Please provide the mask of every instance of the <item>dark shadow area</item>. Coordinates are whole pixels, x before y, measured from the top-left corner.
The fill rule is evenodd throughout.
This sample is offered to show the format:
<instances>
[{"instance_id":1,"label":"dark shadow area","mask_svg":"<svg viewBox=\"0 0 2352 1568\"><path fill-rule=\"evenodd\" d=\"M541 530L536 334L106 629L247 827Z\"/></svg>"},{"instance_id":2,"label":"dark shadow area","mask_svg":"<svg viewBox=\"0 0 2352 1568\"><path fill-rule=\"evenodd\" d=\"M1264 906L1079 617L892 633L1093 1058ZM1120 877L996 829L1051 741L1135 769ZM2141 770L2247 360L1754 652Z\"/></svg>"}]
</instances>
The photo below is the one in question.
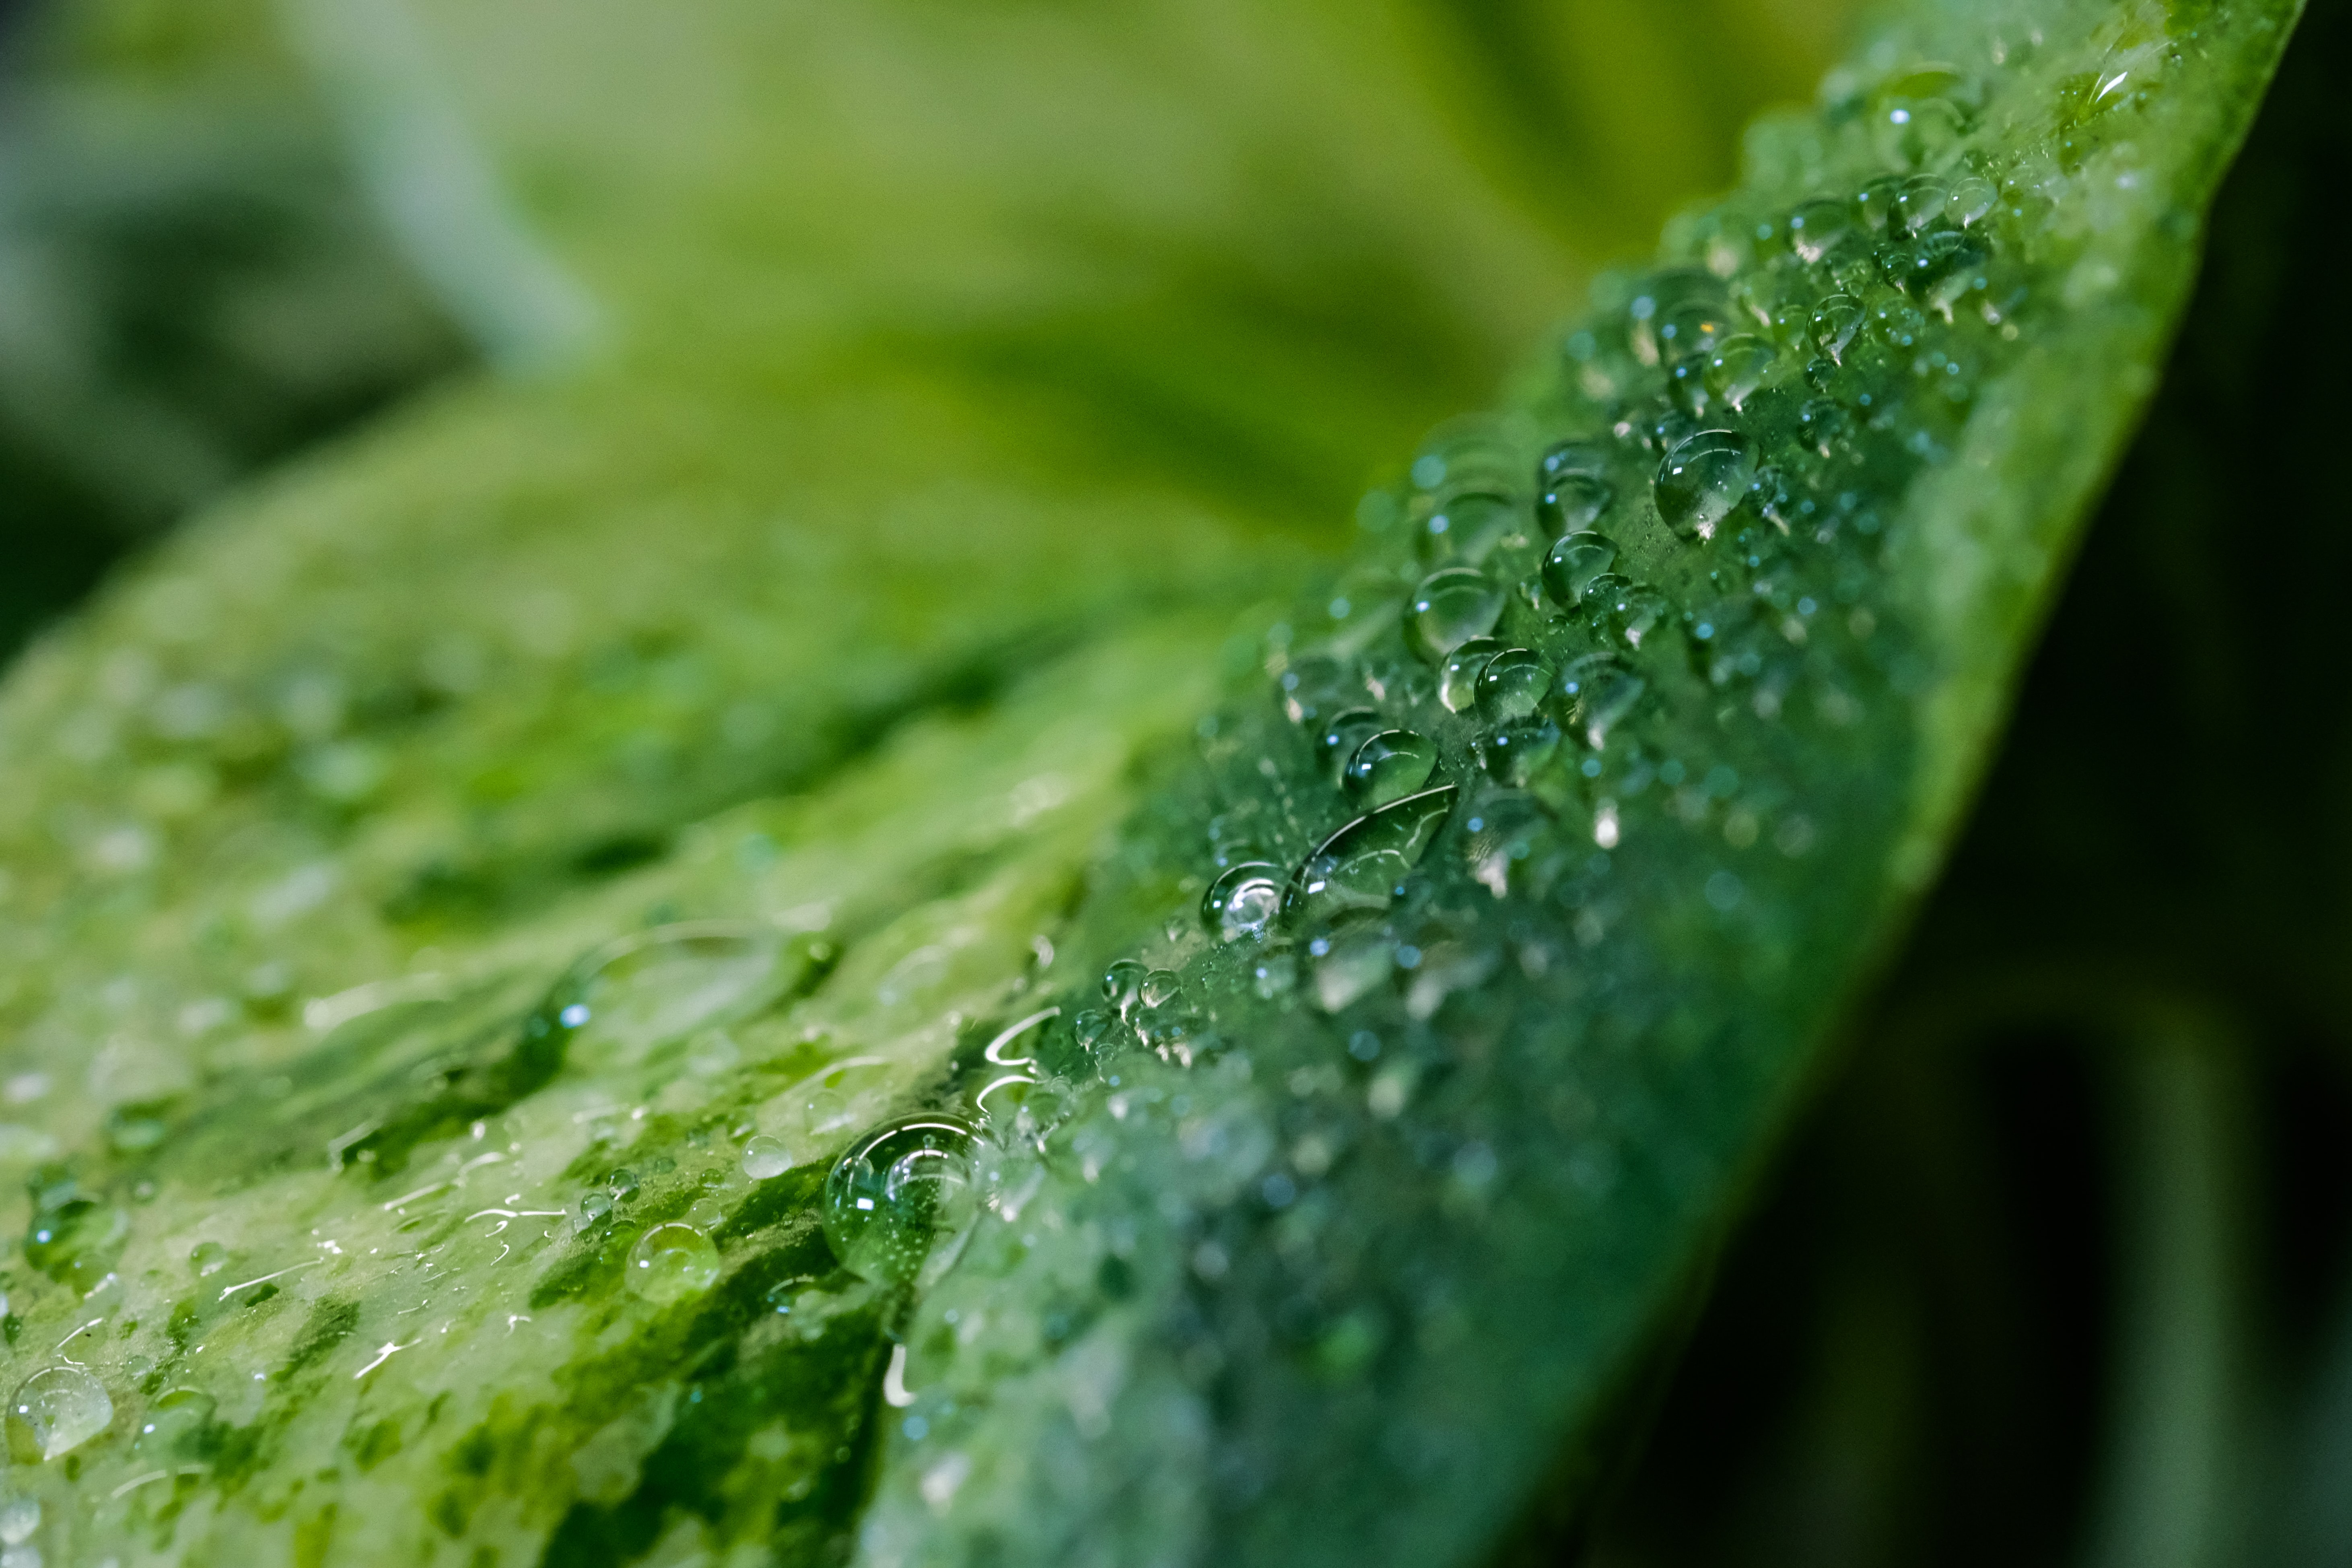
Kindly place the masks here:
<instances>
[{"instance_id":1,"label":"dark shadow area","mask_svg":"<svg viewBox=\"0 0 2352 1568\"><path fill-rule=\"evenodd\" d=\"M2352 720L2338 658L2352 543L2335 473L2336 356L2313 332L2315 302L2334 294L2335 193L2352 182L2352 137L2335 99L2352 36L2342 4L2313 8L2214 216L2210 259L2160 395L2100 515L2023 689L2013 726L1962 844L1847 1060L1730 1247L1641 1461L1567 1558L1601 1565L2352 1563L2352 1026L2347 1026Z\"/></svg>"}]
</instances>

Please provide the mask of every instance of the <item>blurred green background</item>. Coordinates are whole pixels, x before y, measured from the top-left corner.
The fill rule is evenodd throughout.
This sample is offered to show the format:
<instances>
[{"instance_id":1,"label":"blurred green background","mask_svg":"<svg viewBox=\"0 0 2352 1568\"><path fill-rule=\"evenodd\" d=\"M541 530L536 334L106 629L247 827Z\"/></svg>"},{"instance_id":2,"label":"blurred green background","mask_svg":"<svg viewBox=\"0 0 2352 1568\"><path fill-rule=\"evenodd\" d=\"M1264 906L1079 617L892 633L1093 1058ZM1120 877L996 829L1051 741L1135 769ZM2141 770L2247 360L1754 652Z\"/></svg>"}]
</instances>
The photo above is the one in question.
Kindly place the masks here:
<instances>
[{"instance_id":1,"label":"blurred green background","mask_svg":"<svg viewBox=\"0 0 2352 1568\"><path fill-rule=\"evenodd\" d=\"M821 49L713 77L751 7L417 6L414 37L387 0L13 0L0 29L0 658L208 500L414 398L481 376L537 376L605 342L650 377L753 379L838 353L903 356L1058 411L1083 460L1177 472L1336 543L1364 480L1438 419L1484 402L1605 262L1640 256L1669 213L1732 178L1742 124L1767 104L1802 100L1853 26L1847 6L1782 0L1402 0L1282 11L1169 0L1108 20L1050 5L898 9L825 23ZM2315 7L2216 219L2207 275L2157 409L2095 528L1965 842L1715 1279L1625 1403L1623 1459L1598 1507L1563 1523L1537 1509L1514 1559L1606 1563L2352 1564L2352 1050L2347 1030L2352 739L2333 654L2352 564L2336 482L2333 218L2352 174L2332 85L2347 40L2340 4ZM596 95L600 59L651 57L646 102Z\"/></svg>"}]
</instances>

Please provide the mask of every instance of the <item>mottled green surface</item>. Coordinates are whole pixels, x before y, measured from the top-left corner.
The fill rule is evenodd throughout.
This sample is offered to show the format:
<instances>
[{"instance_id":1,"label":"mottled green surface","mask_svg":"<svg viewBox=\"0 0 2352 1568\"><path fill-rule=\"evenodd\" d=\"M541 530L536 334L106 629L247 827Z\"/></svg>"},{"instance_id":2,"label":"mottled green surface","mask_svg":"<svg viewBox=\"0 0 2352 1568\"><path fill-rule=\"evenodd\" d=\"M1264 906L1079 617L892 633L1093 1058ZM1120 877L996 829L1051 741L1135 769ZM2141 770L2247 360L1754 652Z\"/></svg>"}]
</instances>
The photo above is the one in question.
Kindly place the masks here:
<instances>
[{"instance_id":1,"label":"mottled green surface","mask_svg":"<svg viewBox=\"0 0 2352 1568\"><path fill-rule=\"evenodd\" d=\"M1831 83L1822 116L1759 130L1743 195L1669 236L1683 290L1778 344L1769 376L1734 415L1773 471L1704 542L1667 529L1650 500L1668 404L1649 283L1613 280L1498 419L1438 439L1410 485L1374 497L1355 565L1261 645L1251 602L1297 579L1332 471L1413 415L1415 366L1438 379L1563 265L1538 228L1379 111L1413 51L1377 29L1308 28L1247 51L1205 17L971 27L937 11L782 21L446 8L428 19L530 207L604 313L569 376L458 389L215 515L16 669L0 703L0 991L9 1052L0 1158L30 1178L23 1253L7 1263L7 1380L79 1365L109 1391L104 1427L7 1475L54 1562L1412 1562L1475 1560L1582 1426L1703 1253L1903 901L1929 878L2074 525L2150 386L2210 190L2284 37L2284 7L2038 7L2024 20L1924 16ZM1054 1075L977 1163L984 1209L957 1266L916 1303L836 1268L813 1208L830 1156L895 1108L973 1108L998 1028L1058 1002L1034 1055ZM1212 946L1196 910L1220 865L1264 856L1287 876L1351 809L1316 749L1334 710L1361 706L1435 742L1444 814L1411 874L1304 907L1276 936ZM1445 709L1396 618L1452 550L1505 595L1499 631L1555 668L1610 647L1641 697L1608 720L1563 692L1512 732ZM1949 295L1907 302L1869 242L1805 268L1787 250L1788 209L1914 163L2000 182ZM566 967L624 931L714 919L742 957L680 1022L560 1025L537 1002L632 993ZM1544 595L1534 458L1562 435L1600 443L1622 586L1572 608ZM1144 92L1177 61L1232 104L1223 152L1171 151L1208 130ZM1504 496L1493 538L1431 542L1426 517L1483 463ZM1811 307L1843 280L1874 319L1809 386ZM1138 942L1157 975L1110 1016L1094 977ZM1237 279L1211 261L1226 225L1280 231ZM828 222L851 193L902 204L893 221ZM683 1223L714 1245L650 1258L639 1237ZM887 112L767 116L827 93ZM1237 706L1201 724L1223 645ZM516 72L521 49L583 52L570 71ZM783 1145L782 1175L745 1173L751 1138Z\"/></svg>"}]
</instances>

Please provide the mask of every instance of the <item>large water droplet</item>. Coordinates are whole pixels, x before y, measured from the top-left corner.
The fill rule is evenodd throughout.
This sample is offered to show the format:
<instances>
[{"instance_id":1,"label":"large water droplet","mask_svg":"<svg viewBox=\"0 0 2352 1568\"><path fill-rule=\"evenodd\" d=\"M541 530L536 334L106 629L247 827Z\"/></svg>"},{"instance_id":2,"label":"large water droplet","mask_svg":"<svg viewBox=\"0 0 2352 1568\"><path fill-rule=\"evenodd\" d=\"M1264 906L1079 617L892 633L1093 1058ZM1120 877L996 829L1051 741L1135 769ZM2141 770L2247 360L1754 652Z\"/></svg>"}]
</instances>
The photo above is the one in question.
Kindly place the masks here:
<instances>
[{"instance_id":1,"label":"large water droplet","mask_svg":"<svg viewBox=\"0 0 2352 1568\"><path fill-rule=\"evenodd\" d=\"M1605 514L1614 500L1613 487L1600 474L1578 471L1562 474L1539 494L1537 505L1538 521L1547 533L1554 536L1589 527Z\"/></svg>"},{"instance_id":2,"label":"large water droplet","mask_svg":"<svg viewBox=\"0 0 2352 1568\"><path fill-rule=\"evenodd\" d=\"M8 1404L5 1419L7 1444L12 1457L19 1463L38 1463L64 1455L100 1436L113 1420L113 1405L105 1388L93 1374L78 1366L57 1366L37 1371L19 1384Z\"/></svg>"},{"instance_id":3,"label":"large water droplet","mask_svg":"<svg viewBox=\"0 0 2352 1568\"><path fill-rule=\"evenodd\" d=\"M1486 660L1504 646L1496 637L1481 637L1464 642L1448 654L1442 667L1438 694L1442 704L1453 712L1466 711L1475 700L1475 681Z\"/></svg>"},{"instance_id":4,"label":"large water droplet","mask_svg":"<svg viewBox=\"0 0 2352 1568\"><path fill-rule=\"evenodd\" d=\"M746 1142L741 1155L741 1163L746 1175L756 1181L765 1181L782 1174L792 1167L793 1161L790 1149L780 1139L758 1134Z\"/></svg>"},{"instance_id":5,"label":"large water droplet","mask_svg":"<svg viewBox=\"0 0 2352 1568\"><path fill-rule=\"evenodd\" d=\"M1353 912L1385 909L1403 879L1420 861L1451 810L1456 791L1448 784L1402 798L1349 823L1331 835L1309 855L1293 878L1286 900L1286 914L1293 923L1318 926Z\"/></svg>"},{"instance_id":6,"label":"large water droplet","mask_svg":"<svg viewBox=\"0 0 2352 1568\"><path fill-rule=\"evenodd\" d=\"M1434 563L1457 560L1474 563L1483 560L1518 521L1518 506L1507 495L1496 490L1480 489L1454 493L1431 512L1423 523L1420 541L1423 559Z\"/></svg>"},{"instance_id":7,"label":"large water droplet","mask_svg":"<svg viewBox=\"0 0 2352 1568\"><path fill-rule=\"evenodd\" d=\"M1345 778L1346 787L1362 808L1379 807L1421 789L1434 770L1438 754L1435 743L1421 734L1406 729L1390 729L1367 737L1349 763Z\"/></svg>"},{"instance_id":8,"label":"large water droplet","mask_svg":"<svg viewBox=\"0 0 2352 1568\"><path fill-rule=\"evenodd\" d=\"M1655 482L1654 496L1661 516L1675 532L1685 539L1710 540L1724 518L1740 502L1756 473L1757 460L1754 447L1744 436L1730 430L1700 431L1677 445L1663 460Z\"/></svg>"},{"instance_id":9,"label":"large water droplet","mask_svg":"<svg viewBox=\"0 0 2352 1568\"><path fill-rule=\"evenodd\" d=\"M1551 670L1540 654L1528 648L1507 648L1491 658L1477 681L1477 708L1480 718L1492 725L1516 723L1535 714L1549 684Z\"/></svg>"},{"instance_id":10,"label":"large water droplet","mask_svg":"<svg viewBox=\"0 0 2352 1568\"><path fill-rule=\"evenodd\" d=\"M1816 263L1833 251L1852 233L1853 219L1847 203L1830 198L1807 202L1796 209L1788 222L1788 234L1791 247L1805 262Z\"/></svg>"},{"instance_id":11,"label":"large water droplet","mask_svg":"<svg viewBox=\"0 0 2352 1568\"><path fill-rule=\"evenodd\" d=\"M1814 343L1834 362L1843 363L1843 354L1867 320L1867 312L1861 300L1848 294L1839 293L1825 297L1812 312L1810 322Z\"/></svg>"},{"instance_id":12,"label":"large water droplet","mask_svg":"<svg viewBox=\"0 0 2352 1568\"><path fill-rule=\"evenodd\" d=\"M1554 543L1544 563L1541 574L1547 590L1557 604L1567 609L1575 609L1593 580L1611 570L1619 552L1615 542L1597 531L1581 531L1565 535Z\"/></svg>"},{"instance_id":13,"label":"large water droplet","mask_svg":"<svg viewBox=\"0 0 2352 1568\"><path fill-rule=\"evenodd\" d=\"M1365 740L1389 725L1379 713L1369 709L1355 709L1338 715L1321 731L1317 740L1316 752L1318 770L1333 784L1342 783L1347 763Z\"/></svg>"},{"instance_id":14,"label":"large water droplet","mask_svg":"<svg viewBox=\"0 0 2352 1568\"><path fill-rule=\"evenodd\" d=\"M1903 181L1892 203L1888 225L1890 231L1916 237L1926 233L1937 219L1944 216L1952 200L1952 187L1944 178L1928 173Z\"/></svg>"},{"instance_id":15,"label":"large water droplet","mask_svg":"<svg viewBox=\"0 0 2352 1568\"><path fill-rule=\"evenodd\" d=\"M1430 574L1412 594L1406 620L1407 639L1420 655L1433 665L1442 663L1445 655L1472 638L1491 633L1505 605L1503 590L1475 569L1455 566Z\"/></svg>"},{"instance_id":16,"label":"large water droplet","mask_svg":"<svg viewBox=\"0 0 2352 1568\"><path fill-rule=\"evenodd\" d=\"M751 921L708 921L669 925L626 936L596 950L575 965L524 1025L529 1049L554 1053L572 1066L594 1069L626 1065L698 1029L740 1021L768 1008L801 981L814 953L773 926Z\"/></svg>"},{"instance_id":17,"label":"large water droplet","mask_svg":"<svg viewBox=\"0 0 2352 1568\"><path fill-rule=\"evenodd\" d=\"M1738 334L1725 340L1708 364L1705 382L1711 395L1738 411L1763 383L1777 361L1777 352L1769 342L1754 334Z\"/></svg>"},{"instance_id":18,"label":"large water droplet","mask_svg":"<svg viewBox=\"0 0 2352 1568\"><path fill-rule=\"evenodd\" d=\"M1222 942L1264 935L1280 911L1283 875L1278 868L1269 863L1254 861L1234 865L1218 878L1203 899L1202 920Z\"/></svg>"},{"instance_id":19,"label":"large water droplet","mask_svg":"<svg viewBox=\"0 0 2352 1568\"><path fill-rule=\"evenodd\" d=\"M1646 680L1618 654L1604 651L1581 657L1563 667L1555 684L1552 703L1564 727L1595 750L1603 748L1612 729L1632 714L1647 689Z\"/></svg>"},{"instance_id":20,"label":"large water droplet","mask_svg":"<svg viewBox=\"0 0 2352 1568\"><path fill-rule=\"evenodd\" d=\"M826 1240L845 1267L866 1279L896 1284L918 1282L948 1268L978 1212L972 1165L977 1132L961 1119L940 1114L921 1114L892 1121L863 1136L837 1161L825 1182L821 1219Z\"/></svg>"},{"instance_id":21,"label":"large water droplet","mask_svg":"<svg viewBox=\"0 0 2352 1568\"><path fill-rule=\"evenodd\" d=\"M668 1304L707 1292L718 1279L722 1269L718 1251L709 1237L692 1225L674 1222L653 1226L635 1241L628 1258L627 1278L632 1289L640 1296L657 1304Z\"/></svg>"}]
</instances>

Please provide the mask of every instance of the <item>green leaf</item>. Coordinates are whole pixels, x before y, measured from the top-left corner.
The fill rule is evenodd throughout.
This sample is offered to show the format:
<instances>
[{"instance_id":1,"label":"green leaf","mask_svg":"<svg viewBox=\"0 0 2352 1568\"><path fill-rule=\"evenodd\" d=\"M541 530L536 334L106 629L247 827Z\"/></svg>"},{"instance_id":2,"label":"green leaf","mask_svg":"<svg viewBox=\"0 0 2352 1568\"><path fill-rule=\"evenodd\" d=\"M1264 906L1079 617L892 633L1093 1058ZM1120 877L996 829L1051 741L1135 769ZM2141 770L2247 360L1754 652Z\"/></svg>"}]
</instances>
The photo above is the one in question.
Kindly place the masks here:
<instances>
[{"instance_id":1,"label":"green leaf","mask_svg":"<svg viewBox=\"0 0 2352 1568\"><path fill-rule=\"evenodd\" d=\"M1766 122L1738 195L1674 225L1662 270L1608 281L1496 417L1446 426L1357 512L1369 533L1343 574L1260 638L1314 538L1296 519L1550 284L1564 258L1447 131L1384 107L1423 81L1416 32L1300 18L1241 56L1200 18L761 17L428 14L553 248L520 260L495 207L446 266L491 322L546 322L547 279L576 274L597 325L516 328L517 359L591 353L572 372L457 389L216 513L16 669L0 702L0 998L12 1040L0 1155L30 1177L23 1256L8 1265L11 1476L62 1552L235 1562L754 1560L1465 1561L1492 1542L1596 1422L1694 1274L1906 902L1931 879L2074 527L2145 398L2193 264L2197 222L2284 38L2286 6L1925 11L1832 80L1817 115ZM1110 112L1168 79L1224 105L1215 153L1188 116ZM413 131L443 111L395 76L343 89ZM580 51L552 94L491 90L535 50ZM887 113L769 117L834 91ZM1927 171L1893 222L1871 181ZM1222 638L1238 695L1203 722ZM1460 645L1486 630L1526 656L1478 665ZM414 135L369 154L397 186ZM1549 563L1567 523L1606 533Z\"/></svg>"}]
</instances>

